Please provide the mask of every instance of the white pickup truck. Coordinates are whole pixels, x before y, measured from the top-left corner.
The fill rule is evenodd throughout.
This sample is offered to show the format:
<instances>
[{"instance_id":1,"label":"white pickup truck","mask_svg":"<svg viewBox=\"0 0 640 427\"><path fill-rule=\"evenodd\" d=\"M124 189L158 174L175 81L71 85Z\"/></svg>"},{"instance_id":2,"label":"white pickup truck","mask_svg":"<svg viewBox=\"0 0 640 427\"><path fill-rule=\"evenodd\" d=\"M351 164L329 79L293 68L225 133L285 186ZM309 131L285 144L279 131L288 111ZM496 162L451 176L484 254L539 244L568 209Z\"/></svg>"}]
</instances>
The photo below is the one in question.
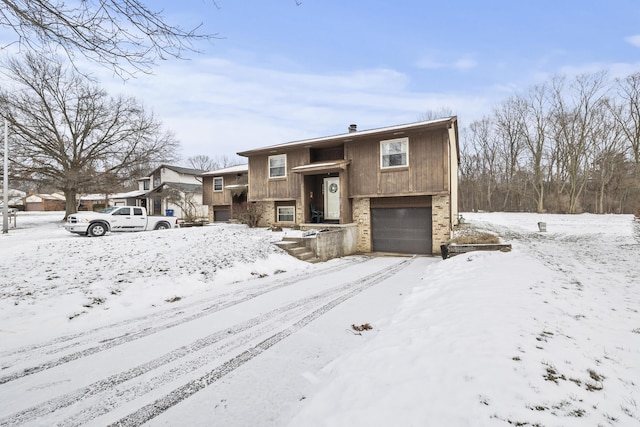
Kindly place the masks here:
<instances>
[{"instance_id":1,"label":"white pickup truck","mask_svg":"<svg viewBox=\"0 0 640 427\"><path fill-rule=\"evenodd\" d=\"M128 232L154 230L162 230L179 227L178 221L177 217L153 216L148 216L145 207L123 206L109 207L99 212L80 212L69 215L64 229L72 233L97 237L102 236L109 231L116 232Z\"/></svg>"}]
</instances>

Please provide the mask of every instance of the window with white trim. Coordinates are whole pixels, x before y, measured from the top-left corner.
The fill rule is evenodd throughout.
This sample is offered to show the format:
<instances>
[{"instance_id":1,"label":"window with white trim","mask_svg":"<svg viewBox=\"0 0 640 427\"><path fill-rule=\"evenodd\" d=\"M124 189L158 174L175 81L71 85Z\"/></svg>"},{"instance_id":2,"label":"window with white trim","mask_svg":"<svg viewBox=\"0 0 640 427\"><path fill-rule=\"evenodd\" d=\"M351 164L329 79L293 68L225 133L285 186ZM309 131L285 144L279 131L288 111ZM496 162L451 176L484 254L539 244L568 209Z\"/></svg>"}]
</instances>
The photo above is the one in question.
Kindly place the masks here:
<instances>
[{"instance_id":1,"label":"window with white trim","mask_svg":"<svg viewBox=\"0 0 640 427\"><path fill-rule=\"evenodd\" d=\"M408 167L408 155L409 157L408 149L409 145L408 144L409 139L405 137L403 138L399 138L382 141L380 143L380 164L383 169L389 168L404 167Z\"/></svg>"},{"instance_id":2,"label":"window with white trim","mask_svg":"<svg viewBox=\"0 0 640 427\"><path fill-rule=\"evenodd\" d=\"M213 191L215 192L219 192L223 191L224 186L223 185L223 177L214 177L213 180Z\"/></svg>"},{"instance_id":3,"label":"window with white trim","mask_svg":"<svg viewBox=\"0 0 640 427\"><path fill-rule=\"evenodd\" d=\"M295 206L278 206L277 209L277 222L295 222Z\"/></svg>"},{"instance_id":4,"label":"window with white trim","mask_svg":"<svg viewBox=\"0 0 640 427\"><path fill-rule=\"evenodd\" d=\"M269 156L268 160L269 168L269 178L277 178L286 177L286 154L279 155Z\"/></svg>"}]
</instances>

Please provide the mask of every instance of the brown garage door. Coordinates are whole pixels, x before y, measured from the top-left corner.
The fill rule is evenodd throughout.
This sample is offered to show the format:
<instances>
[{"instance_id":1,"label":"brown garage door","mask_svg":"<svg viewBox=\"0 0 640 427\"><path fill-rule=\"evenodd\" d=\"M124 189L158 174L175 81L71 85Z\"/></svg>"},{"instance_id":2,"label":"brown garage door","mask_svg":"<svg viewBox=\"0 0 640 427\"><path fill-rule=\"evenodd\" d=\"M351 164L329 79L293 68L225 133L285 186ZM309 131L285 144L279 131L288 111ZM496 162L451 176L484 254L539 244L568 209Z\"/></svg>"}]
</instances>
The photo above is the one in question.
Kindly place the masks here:
<instances>
[{"instance_id":1,"label":"brown garage door","mask_svg":"<svg viewBox=\"0 0 640 427\"><path fill-rule=\"evenodd\" d=\"M432 254L432 248L431 207L411 207L409 208L375 208L371 209L373 252L386 252L416 254Z\"/></svg>"},{"instance_id":2,"label":"brown garage door","mask_svg":"<svg viewBox=\"0 0 640 427\"><path fill-rule=\"evenodd\" d=\"M217 222L228 222L230 218L230 209L227 207L215 207L214 210L214 221Z\"/></svg>"}]
</instances>

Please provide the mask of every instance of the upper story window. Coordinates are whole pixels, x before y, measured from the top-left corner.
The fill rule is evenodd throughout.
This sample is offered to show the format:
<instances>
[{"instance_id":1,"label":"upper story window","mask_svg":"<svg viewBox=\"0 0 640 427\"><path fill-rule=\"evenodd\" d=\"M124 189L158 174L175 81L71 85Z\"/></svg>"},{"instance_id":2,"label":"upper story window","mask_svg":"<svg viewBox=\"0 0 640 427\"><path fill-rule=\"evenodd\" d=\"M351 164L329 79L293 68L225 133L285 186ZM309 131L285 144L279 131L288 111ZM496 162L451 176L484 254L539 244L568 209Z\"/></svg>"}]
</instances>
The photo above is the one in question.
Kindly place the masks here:
<instances>
[{"instance_id":1,"label":"upper story window","mask_svg":"<svg viewBox=\"0 0 640 427\"><path fill-rule=\"evenodd\" d=\"M213 191L215 192L219 192L223 191L223 177L214 177L213 180Z\"/></svg>"},{"instance_id":2,"label":"upper story window","mask_svg":"<svg viewBox=\"0 0 640 427\"><path fill-rule=\"evenodd\" d=\"M279 155L269 156L268 160L269 166L269 178L275 178L286 177L286 154Z\"/></svg>"},{"instance_id":3,"label":"upper story window","mask_svg":"<svg viewBox=\"0 0 640 427\"><path fill-rule=\"evenodd\" d=\"M380 160L381 168L408 167L408 137L403 138L400 138L382 141L380 143Z\"/></svg>"}]
</instances>

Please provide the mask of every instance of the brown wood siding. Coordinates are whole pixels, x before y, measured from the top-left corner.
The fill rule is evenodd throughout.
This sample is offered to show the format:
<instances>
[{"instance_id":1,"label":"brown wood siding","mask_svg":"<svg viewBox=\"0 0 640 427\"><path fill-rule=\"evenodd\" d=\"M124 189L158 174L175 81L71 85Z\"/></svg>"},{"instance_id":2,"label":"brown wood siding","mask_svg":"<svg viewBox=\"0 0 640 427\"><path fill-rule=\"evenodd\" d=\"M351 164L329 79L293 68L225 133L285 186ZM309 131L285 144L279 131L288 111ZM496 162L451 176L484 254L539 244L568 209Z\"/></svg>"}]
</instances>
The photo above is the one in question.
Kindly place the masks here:
<instances>
[{"instance_id":1,"label":"brown wood siding","mask_svg":"<svg viewBox=\"0 0 640 427\"><path fill-rule=\"evenodd\" d=\"M378 136L366 141L359 141L348 143L346 148L347 158L353 160L350 169L349 196L354 197L370 197L390 195L433 194L446 192L449 186L447 150L448 134L446 129L436 129L431 131L410 132L400 135ZM405 168L390 169L382 170L380 166L380 141L395 137L409 137L409 166Z\"/></svg>"},{"instance_id":2,"label":"brown wood siding","mask_svg":"<svg viewBox=\"0 0 640 427\"><path fill-rule=\"evenodd\" d=\"M203 177L203 204L211 206L216 205L231 205L232 201L232 192L224 187L229 185L246 184L247 180L246 173L233 173L229 174L225 174L213 176L207 176ZM214 178L218 178L223 177L223 191L213 191L213 184Z\"/></svg>"},{"instance_id":3,"label":"brown wood siding","mask_svg":"<svg viewBox=\"0 0 640 427\"><path fill-rule=\"evenodd\" d=\"M350 196L367 195L374 195L378 193L377 189L379 164L378 151L379 153L379 142L377 139L364 142L356 142L346 144L346 151L347 159L351 160L350 171L350 177L348 191Z\"/></svg>"},{"instance_id":4,"label":"brown wood siding","mask_svg":"<svg viewBox=\"0 0 640 427\"><path fill-rule=\"evenodd\" d=\"M303 176L292 172L291 169L297 166L305 165L309 163L309 149L302 149L287 153L287 169L285 178L279 178L269 179L268 160L269 155L263 155L253 156L249 158L249 168L251 172L249 180L249 197L251 201L269 201L287 199L295 199L299 198L302 184Z\"/></svg>"},{"instance_id":5,"label":"brown wood siding","mask_svg":"<svg viewBox=\"0 0 640 427\"><path fill-rule=\"evenodd\" d=\"M211 205L230 205L232 201L231 193L229 190L217 191L219 192L212 191L212 201ZM227 185L226 179L223 180L223 185Z\"/></svg>"},{"instance_id":6,"label":"brown wood siding","mask_svg":"<svg viewBox=\"0 0 640 427\"><path fill-rule=\"evenodd\" d=\"M209 205L213 205L212 191L213 183L213 177L209 176L205 176L202 178L203 190L203 205L207 206Z\"/></svg>"}]
</instances>

